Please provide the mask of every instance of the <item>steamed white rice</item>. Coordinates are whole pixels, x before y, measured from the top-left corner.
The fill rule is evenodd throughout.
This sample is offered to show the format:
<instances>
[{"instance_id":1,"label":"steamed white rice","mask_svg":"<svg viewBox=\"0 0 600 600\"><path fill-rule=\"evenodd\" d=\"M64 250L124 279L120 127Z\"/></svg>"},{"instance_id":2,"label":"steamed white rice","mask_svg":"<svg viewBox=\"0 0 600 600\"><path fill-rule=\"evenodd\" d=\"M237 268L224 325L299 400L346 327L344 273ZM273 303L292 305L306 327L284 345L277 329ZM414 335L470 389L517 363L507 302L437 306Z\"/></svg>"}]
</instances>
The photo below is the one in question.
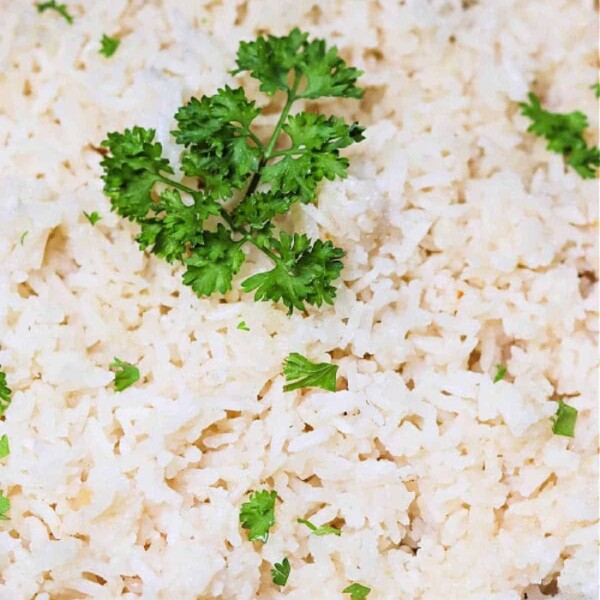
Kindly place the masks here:
<instances>
[{"instance_id":1,"label":"steamed white rice","mask_svg":"<svg viewBox=\"0 0 600 600\"><path fill-rule=\"evenodd\" d=\"M0 0L0 363L15 394L0 429L10 437L11 455L0 464L0 487L11 500L10 521L0 522L0 600L340 599L347 584L356 580L373 588L368 600L540 600L548 595L569 600L591 600L598 596L597 494L597 180L584 181L530 133L516 103L524 99L533 81L550 110L586 112L596 144L597 104L589 86L597 80L597 12L593 0L154 0L66 1L76 20L72 26L51 11L39 16L30 0ZM224 302L218 297L199 300L181 283L179 269L141 253L133 240L137 228L112 214L103 192L96 146L108 132L136 124L156 128L170 158L177 162L179 150L169 137L175 109L192 95L209 94L228 83L238 42L264 32L285 34L295 25L338 45L346 60L365 71L363 102L324 100L319 110L357 119L367 127L367 140L351 150L351 177L321 186L317 206L298 207L292 216L295 228L340 244L349 254L335 306L288 318L284 309L239 294L239 281L265 264L253 253ZM314 390L283 394L282 361L290 351L339 364L344 390L335 394ZM239 508L251 489L277 490L277 523L266 545L250 543L238 523ZM580 411L574 440L552 435L549 421L560 395ZM143 380L120 394L114 393L109 365L115 356L139 365ZM316 537L295 522L298 517L341 525L343 535ZM293 568L284 589L273 586L268 570L286 555ZM121 47L110 60L97 54L102 33L122 37ZM508 365L506 380L492 384L498 362ZM93 229L81 212L99 212L103 218ZM255 95L257 83L244 77L240 81ZM278 115L270 113L259 121L268 127ZM235 329L243 319L252 332Z\"/></svg>"}]
</instances>

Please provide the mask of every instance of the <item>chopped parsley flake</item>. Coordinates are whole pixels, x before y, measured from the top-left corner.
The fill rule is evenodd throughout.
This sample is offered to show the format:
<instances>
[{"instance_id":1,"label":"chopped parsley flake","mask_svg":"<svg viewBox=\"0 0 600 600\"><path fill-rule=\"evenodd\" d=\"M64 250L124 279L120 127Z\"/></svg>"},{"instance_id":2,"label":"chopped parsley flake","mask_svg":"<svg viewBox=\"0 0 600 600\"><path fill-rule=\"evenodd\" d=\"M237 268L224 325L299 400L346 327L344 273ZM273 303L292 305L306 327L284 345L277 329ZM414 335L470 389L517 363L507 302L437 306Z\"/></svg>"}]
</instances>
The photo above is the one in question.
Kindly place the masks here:
<instances>
[{"instance_id":1,"label":"chopped parsley flake","mask_svg":"<svg viewBox=\"0 0 600 600\"><path fill-rule=\"evenodd\" d=\"M507 372L506 366L501 364L497 364L496 367L497 371L493 381L493 383L496 383L504 379L505 376Z\"/></svg>"},{"instance_id":2,"label":"chopped parsley flake","mask_svg":"<svg viewBox=\"0 0 600 600\"><path fill-rule=\"evenodd\" d=\"M600 149L596 147L588 147L583 134L588 126L588 119L584 114L578 111L567 113L552 113L542 108L539 98L531 92L528 97L530 103L519 103L523 115L529 118L532 122L527 131L535 134L540 137L544 137L548 141L547 149L556 153L563 154L567 163L583 178L590 179L596 177L596 172L600 164Z\"/></svg>"},{"instance_id":3,"label":"chopped parsley flake","mask_svg":"<svg viewBox=\"0 0 600 600\"><path fill-rule=\"evenodd\" d=\"M289 577L291 571L291 567L288 559L284 558L281 563L275 563L273 569L271 569L271 574L273 582L277 585L281 586L285 586Z\"/></svg>"},{"instance_id":4,"label":"chopped parsley flake","mask_svg":"<svg viewBox=\"0 0 600 600\"><path fill-rule=\"evenodd\" d=\"M600 98L600 83L596 83L589 87L591 87L591 88L595 93L596 98Z\"/></svg>"},{"instance_id":5,"label":"chopped parsley flake","mask_svg":"<svg viewBox=\"0 0 600 600\"><path fill-rule=\"evenodd\" d=\"M27 230L22 233L20 237L20 244L23 245L25 239L29 233L29 231Z\"/></svg>"},{"instance_id":6,"label":"chopped parsley flake","mask_svg":"<svg viewBox=\"0 0 600 600\"><path fill-rule=\"evenodd\" d=\"M2 459L6 457L10 454L10 450L8 436L4 433L0 439L0 459Z\"/></svg>"},{"instance_id":7,"label":"chopped parsley flake","mask_svg":"<svg viewBox=\"0 0 600 600\"><path fill-rule=\"evenodd\" d=\"M56 12L62 16L68 24L73 24L74 20L72 16L69 14L67 4L58 4L55 0L51 0L46 2L36 4L38 13L42 13L48 10L52 10Z\"/></svg>"},{"instance_id":8,"label":"chopped parsley flake","mask_svg":"<svg viewBox=\"0 0 600 600\"><path fill-rule=\"evenodd\" d=\"M277 496L276 491L261 490L263 491L254 492L250 497L248 502L242 504L239 517L242 528L249 530L247 538L251 541L256 541L266 542L268 538L270 529L275 523L275 503Z\"/></svg>"},{"instance_id":9,"label":"chopped parsley flake","mask_svg":"<svg viewBox=\"0 0 600 600\"><path fill-rule=\"evenodd\" d=\"M241 321L237 326L238 331L239 330L246 331L250 331L250 329L247 325L245 321Z\"/></svg>"},{"instance_id":10,"label":"chopped parsley flake","mask_svg":"<svg viewBox=\"0 0 600 600\"><path fill-rule=\"evenodd\" d=\"M95 211L94 211L90 214L85 211L83 211L83 213L93 227L102 217Z\"/></svg>"},{"instance_id":11,"label":"chopped parsley flake","mask_svg":"<svg viewBox=\"0 0 600 600\"><path fill-rule=\"evenodd\" d=\"M107 58L111 57L115 53L118 48L120 44L120 40L117 38L113 38L103 34L100 42L101 46L99 53Z\"/></svg>"},{"instance_id":12,"label":"chopped parsley flake","mask_svg":"<svg viewBox=\"0 0 600 600\"><path fill-rule=\"evenodd\" d=\"M12 392L10 388L8 387L6 379L6 374L0 370L0 416L4 413L10 404L11 402L11 396Z\"/></svg>"},{"instance_id":13,"label":"chopped parsley flake","mask_svg":"<svg viewBox=\"0 0 600 600\"><path fill-rule=\"evenodd\" d=\"M338 366L328 363L313 363L299 353L291 353L286 359L284 363L283 370L287 383L284 387L284 391L291 391L302 388L309 387L318 387L328 391L336 392L336 379Z\"/></svg>"},{"instance_id":14,"label":"chopped parsley flake","mask_svg":"<svg viewBox=\"0 0 600 600\"><path fill-rule=\"evenodd\" d=\"M349 593L352 600L363 600L367 597L371 590L371 589L358 583L353 583L345 588L342 593Z\"/></svg>"},{"instance_id":15,"label":"chopped parsley flake","mask_svg":"<svg viewBox=\"0 0 600 600\"><path fill-rule=\"evenodd\" d=\"M135 383L140 379L140 371L136 366L121 360L115 357L113 362L110 365L110 369L115 370L114 384L116 391L120 392L126 389Z\"/></svg>"},{"instance_id":16,"label":"chopped parsley flake","mask_svg":"<svg viewBox=\"0 0 600 600\"><path fill-rule=\"evenodd\" d=\"M10 520L6 513L10 510L10 500L4 495L2 491L0 491L0 520Z\"/></svg>"},{"instance_id":17,"label":"chopped parsley flake","mask_svg":"<svg viewBox=\"0 0 600 600\"><path fill-rule=\"evenodd\" d=\"M551 418L552 424L552 430L553 434L569 437L574 437L574 433L578 412L575 408L564 403L562 399L559 399L556 415Z\"/></svg>"},{"instance_id":18,"label":"chopped parsley flake","mask_svg":"<svg viewBox=\"0 0 600 600\"><path fill-rule=\"evenodd\" d=\"M311 530L312 534L319 536L327 535L332 534L337 536L341 536L341 530L332 526L328 525L322 525L318 527L309 521L304 519L297 519L297 522L306 526Z\"/></svg>"}]
</instances>

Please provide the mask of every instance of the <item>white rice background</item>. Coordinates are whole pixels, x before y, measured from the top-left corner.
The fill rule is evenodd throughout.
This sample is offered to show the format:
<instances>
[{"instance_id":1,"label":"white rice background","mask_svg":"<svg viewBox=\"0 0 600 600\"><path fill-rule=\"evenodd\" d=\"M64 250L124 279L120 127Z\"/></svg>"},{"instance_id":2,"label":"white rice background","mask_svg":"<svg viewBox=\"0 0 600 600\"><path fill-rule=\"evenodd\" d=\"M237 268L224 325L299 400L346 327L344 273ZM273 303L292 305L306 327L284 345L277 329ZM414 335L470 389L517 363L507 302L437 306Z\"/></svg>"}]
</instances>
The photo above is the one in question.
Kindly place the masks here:
<instances>
[{"instance_id":1,"label":"white rice background","mask_svg":"<svg viewBox=\"0 0 600 600\"><path fill-rule=\"evenodd\" d=\"M532 84L551 111L583 110L590 118L593 138L598 124L596 100L589 86L596 81L597 15L593 0L321 0L180 0L67 2L76 22L71 26L52 11L39 15L29 0L0 0L0 363L15 394L0 429L10 437L11 455L0 464L0 487L11 499L10 521L0 522L0 600L157 599L341 599L343 587L356 580L372 588L369 600L486 600L595 599L598 585L597 492L597 180L584 181L530 133L517 107ZM227 298L198 299L181 283L179 269L141 253L133 240L137 228L112 214L101 190L98 145L107 132L136 124L155 128L173 161L180 152L168 137L176 108L193 95L209 94L228 83L238 43L262 32L285 34L296 25L337 45L347 61L365 71L363 102L324 100L318 110L357 119L368 127L367 140L351 150L351 177L321 186L317 206L298 207L292 218L297 230L332 239L349 253L335 306L288 318L283 308L239 295L239 280L265 265L253 254ZM313 390L283 393L282 360L291 351L340 364L341 392ZM267 544L252 544L238 526L239 509L251 489L277 490L277 523ZM560 395L580 411L574 440L552 435L550 420ZM114 356L139 365L143 380L120 394L114 392L109 365ZM343 535L317 537L295 522L298 517L341 525ZM287 555L293 568L286 588L273 586L268 569ZM109 60L97 53L102 33L122 38L121 48ZM497 362L508 365L507 379L493 385ZM81 212L99 212L103 219L93 228ZM260 119L265 134L277 115L272 111ZM239 79L255 95L256 81ZM243 319L252 332L235 329Z\"/></svg>"}]
</instances>

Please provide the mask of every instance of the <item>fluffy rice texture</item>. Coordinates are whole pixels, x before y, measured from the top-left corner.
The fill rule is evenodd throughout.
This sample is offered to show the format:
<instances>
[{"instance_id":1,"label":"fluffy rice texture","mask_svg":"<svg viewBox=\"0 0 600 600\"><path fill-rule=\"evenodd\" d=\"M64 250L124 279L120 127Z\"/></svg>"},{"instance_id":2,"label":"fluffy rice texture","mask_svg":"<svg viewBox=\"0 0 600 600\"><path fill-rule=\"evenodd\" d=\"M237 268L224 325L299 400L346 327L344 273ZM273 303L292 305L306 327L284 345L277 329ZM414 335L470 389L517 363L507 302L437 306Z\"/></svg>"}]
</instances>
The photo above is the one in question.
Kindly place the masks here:
<instances>
[{"instance_id":1,"label":"fluffy rice texture","mask_svg":"<svg viewBox=\"0 0 600 600\"><path fill-rule=\"evenodd\" d=\"M11 499L10 521L0 523L0 600L146 599L340 599L350 581L373 588L368 600L448 600L594 599L598 593L597 499L597 180L583 180L530 133L517 107L533 81L546 106L555 111L581 110L590 117L594 144L598 110L590 85L596 81L597 16L593 0L325 0L240 0L66 1L76 21L71 26L52 11L39 15L32 2L0 0L0 360L15 395L0 428L10 438L11 455L0 464L0 487ZM115 216L102 192L97 145L108 132L136 124L156 128L170 158L177 162L179 150L170 137L175 109L193 95L209 94L234 80L229 74L238 44L264 31L283 35L296 25L337 45L347 61L365 71L363 101L325 100L318 108L367 125L367 140L351 149L351 177L321 185L317 205L295 208L290 222L296 229L331 239L348 253L336 305L287 318L284 309L239 293L239 280L267 264L253 253L227 298L198 299L180 282L180 268L141 254L133 240L137 227ZM283 394L282 360L291 351L339 364L343 390L333 394L314 389ZM277 490L276 524L267 544L251 543L239 526L239 510L251 489ZM553 436L549 420L561 395L579 411L575 439ZM118 395L108 365L115 356L140 366L142 381ZM316 537L295 521L300 517L341 526L343 535ZM272 584L269 569L286 555L293 567L287 586ZM97 53L102 33L122 37L121 47L110 60ZM272 100L258 94L255 80L239 78L264 107ZM497 363L507 364L507 378L493 385ZM100 213L102 220L91 228L83 211ZM266 133L277 114L260 117ZM252 332L235 329L243 319Z\"/></svg>"}]
</instances>

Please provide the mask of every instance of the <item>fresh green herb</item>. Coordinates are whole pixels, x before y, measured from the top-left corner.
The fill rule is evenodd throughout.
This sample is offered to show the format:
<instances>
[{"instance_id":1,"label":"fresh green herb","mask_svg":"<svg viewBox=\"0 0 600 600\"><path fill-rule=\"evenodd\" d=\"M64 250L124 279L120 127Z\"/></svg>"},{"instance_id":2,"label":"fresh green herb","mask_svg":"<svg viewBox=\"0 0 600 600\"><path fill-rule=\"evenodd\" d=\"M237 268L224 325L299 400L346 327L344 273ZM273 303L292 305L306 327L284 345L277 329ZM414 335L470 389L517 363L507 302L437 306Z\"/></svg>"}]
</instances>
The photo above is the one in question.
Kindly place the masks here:
<instances>
[{"instance_id":1,"label":"fresh green herb","mask_svg":"<svg viewBox=\"0 0 600 600\"><path fill-rule=\"evenodd\" d=\"M273 582L277 585L281 586L285 586L289 577L291 571L291 567L288 559L284 558L281 563L275 563L273 569L271 569L271 574Z\"/></svg>"},{"instance_id":2,"label":"fresh green herb","mask_svg":"<svg viewBox=\"0 0 600 600\"><path fill-rule=\"evenodd\" d=\"M596 83L589 87L595 92L595 94L596 98L600 98L600 83Z\"/></svg>"},{"instance_id":3,"label":"fresh green herb","mask_svg":"<svg viewBox=\"0 0 600 600\"><path fill-rule=\"evenodd\" d=\"M2 459L6 457L10 454L10 450L8 436L4 433L0 439L0 459Z\"/></svg>"},{"instance_id":4,"label":"fresh green herb","mask_svg":"<svg viewBox=\"0 0 600 600\"><path fill-rule=\"evenodd\" d=\"M239 330L246 331L250 331L250 329L247 325L245 321L241 321L237 326L238 331Z\"/></svg>"},{"instance_id":5,"label":"fresh green herb","mask_svg":"<svg viewBox=\"0 0 600 600\"><path fill-rule=\"evenodd\" d=\"M140 379L140 371L136 366L121 360L115 357L113 362L110 364L109 368L115 370L115 375L114 384L116 391L120 392L128 388Z\"/></svg>"},{"instance_id":6,"label":"fresh green herb","mask_svg":"<svg viewBox=\"0 0 600 600\"><path fill-rule=\"evenodd\" d=\"M530 103L519 103L523 115L531 119L532 123L527 130L548 140L547 149L556 153L563 154L567 163L583 178L595 178L597 167L600 167L600 149L596 147L588 147L582 134L588 126L587 116L578 111L567 113L552 113L543 109L539 100L535 94L531 93L528 96Z\"/></svg>"},{"instance_id":7,"label":"fresh green herb","mask_svg":"<svg viewBox=\"0 0 600 600\"><path fill-rule=\"evenodd\" d=\"M24 231L20 237L20 244L23 245L25 239L29 233L29 231Z\"/></svg>"},{"instance_id":8,"label":"fresh green herb","mask_svg":"<svg viewBox=\"0 0 600 600\"><path fill-rule=\"evenodd\" d=\"M97 211L93 211L90 215L85 211L83 211L83 213L93 227L102 217L96 212Z\"/></svg>"},{"instance_id":9,"label":"fresh green herb","mask_svg":"<svg viewBox=\"0 0 600 600\"><path fill-rule=\"evenodd\" d=\"M248 539L252 541L256 540L266 542L269 534L269 530L275 523L275 503L277 496L275 491L262 490L251 495L248 502L242 504L240 512L240 521L242 528L249 530L248 535Z\"/></svg>"},{"instance_id":10,"label":"fresh green herb","mask_svg":"<svg viewBox=\"0 0 600 600\"><path fill-rule=\"evenodd\" d=\"M10 499L4 495L2 491L0 491L0 520L10 520L6 513L10 510Z\"/></svg>"},{"instance_id":11,"label":"fresh green herb","mask_svg":"<svg viewBox=\"0 0 600 600\"><path fill-rule=\"evenodd\" d=\"M367 597L371 590L371 589L358 583L353 583L344 589L342 593L349 593L351 597L351 600L363 600Z\"/></svg>"},{"instance_id":12,"label":"fresh green herb","mask_svg":"<svg viewBox=\"0 0 600 600\"><path fill-rule=\"evenodd\" d=\"M103 34L100 42L101 46L99 53L107 58L111 57L116 51L121 43L119 39L110 37L105 34Z\"/></svg>"},{"instance_id":13,"label":"fresh green herb","mask_svg":"<svg viewBox=\"0 0 600 600\"><path fill-rule=\"evenodd\" d=\"M11 402L11 398L12 390L8 387L6 379L6 374L0 370L0 415L2 415L7 409Z\"/></svg>"},{"instance_id":14,"label":"fresh green herb","mask_svg":"<svg viewBox=\"0 0 600 600\"><path fill-rule=\"evenodd\" d=\"M38 13L42 13L48 10L54 10L64 18L69 24L73 24L74 20L72 16L69 14L67 4L57 4L56 0L51 0L46 2L36 4Z\"/></svg>"},{"instance_id":15,"label":"fresh green herb","mask_svg":"<svg viewBox=\"0 0 600 600\"><path fill-rule=\"evenodd\" d=\"M313 363L299 353L291 353L284 362L283 371L286 379L289 383L284 386L284 391L291 391L306 387L318 387L328 391L336 392L336 379L338 367L339 366L327 363Z\"/></svg>"},{"instance_id":16,"label":"fresh green herb","mask_svg":"<svg viewBox=\"0 0 600 600\"><path fill-rule=\"evenodd\" d=\"M339 278L345 253L330 241L310 240L305 234L276 232L274 220L288 212L294 204L314 201L321 180L347 176L348 160L340 155L340 150L363 139L363 128L355 123L348 125L343 119L305 112L289 114L295 101L330 96L360 98L363 90L355 85L360 72L346 65L334 48L327 49L324 40L307 41L308 35L295 29L287 36L262 38L239 45L236 73L247 71L260 82L260 89L272 96L277 90L286 94L286 102L269 140L261 140L251 126L262 110L247 98L243 89L226 87L209 97L193 98L176 112L177 129L172 133L176 142L183 147L181 171L195 182L188 185L179 181L155 137L155 130L138 127L108 134L102 144L110 152L102 159L104 190L117 214L140 224L139 246L170 262L179 261L185 265L183 280L199 297L232 290L232 281L246 259L243 247L252 244L269 258L274 268L251 276L240 284L245 292L254 292L254 300L280 302L292 313L294 309L302 311L309 305L333 304L337 292L333 282ZM244 190L234 206L224 203L238 190ZM218 217L217 228L205 226L207 219ZM154 188L161 183L161 192Z\"/></svg>"},{"instance_id":17,"label":"fresh green herb","mask_svg":"<svg viewBox=\"0 0 600 600\"><path fill-rule=\"evenodd\" d=\"M341 530L337 528L327 525L322 525L318 527L309 521L302 519L297 519L298 523L305 525L309 528L314 535L319 536L327 535L332 534L337 536L341 536Z\"/></svg>"},{"instance_id":18,"label":"fresh green herb","mask_svg":"<svg viewBox=\"0 0 600 600\"><path fill-rule=\"evenodd\" d=\"M493 383L496 383L504 379L505 376L507 372L506 366L501 364L497 364L496 367L497 371L493 381Z\"/></svg>"},{"instance_id":19,"label":"fresh green herb","mask_svg":"<svg viewBox=\"0 0 600 600\"><path fill-rule=\"evenodd\" d=\"M564 403L562 399L559 399L556 415L551 418L552 424L552 430L553 434L569 437L574 437L574 433L578 412L575 408Z\"/></svg>"}]
</instances>

